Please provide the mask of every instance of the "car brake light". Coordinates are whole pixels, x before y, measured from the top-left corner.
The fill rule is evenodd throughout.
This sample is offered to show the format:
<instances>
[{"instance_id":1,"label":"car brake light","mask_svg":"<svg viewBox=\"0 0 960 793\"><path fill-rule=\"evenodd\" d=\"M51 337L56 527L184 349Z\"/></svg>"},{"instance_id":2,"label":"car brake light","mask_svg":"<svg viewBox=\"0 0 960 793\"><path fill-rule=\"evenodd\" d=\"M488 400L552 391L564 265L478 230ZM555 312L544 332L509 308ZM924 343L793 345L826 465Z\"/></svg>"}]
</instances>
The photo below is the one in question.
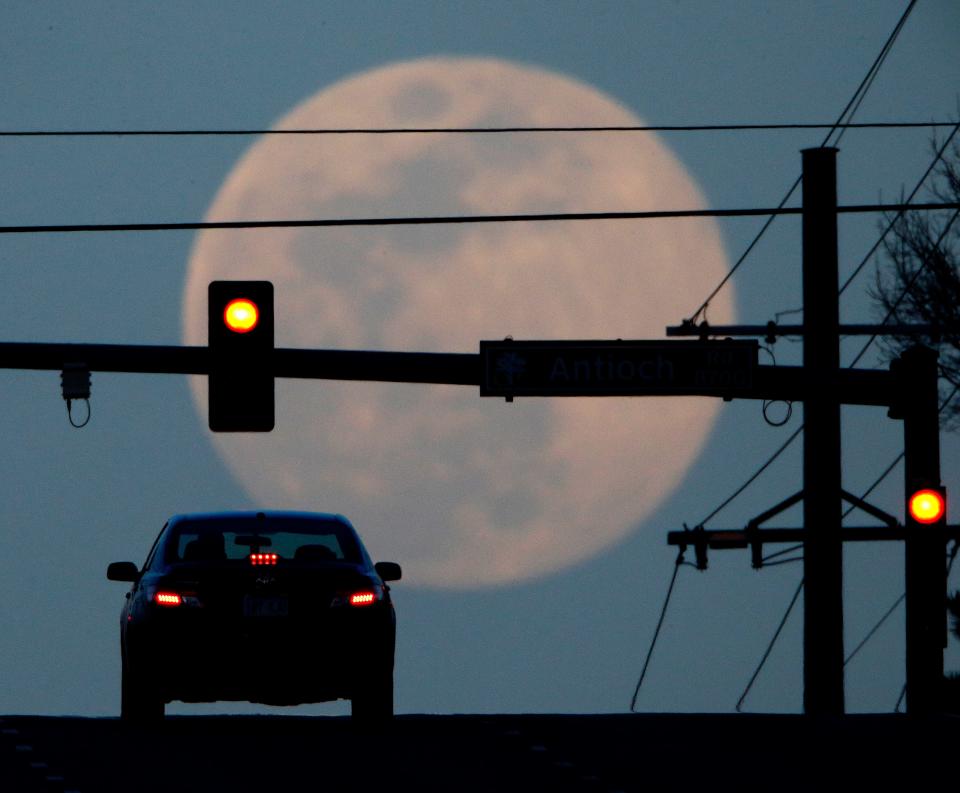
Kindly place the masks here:
<instances>
[{"instance_id":1,"label":"car brake light","mask_svg":"<svg viewBox=\"0 0 960 793\"><path fill-rule=\"evenodd\" d=\"M276 565L278 561L278 554L274 553L251 553L249 558L252 565L256 566L265 565Z\"/></svg>"},{"instance_id":2,"label":"car brake light","mask_svg":"<svg viewBox=\"0 0 960 793\"><path fill-rule=\"evenodd\" d=\"M376 600L376 594L372 591L361 591L353 593L349 597L349 604L352 606L363 606L372 605Z\"/></svg>"},{"instance_id":3,"label":"car brake light","mask_svg":"<svg viewBox=\"0 0 960 793\"><path fill-rule=\"evenodd\" d=\"M334 596L330 604L331 608L356 607L364 607L371 606L383 600L385 594L384 589L378 586L373 586L372 588L341 591Z\"/></svg>"},{"instance_id":4,"label":"car brake light","mask_svg":"<svg viewBox=\"0 0 960 793\"><path fill-rule=\"evenodd\" d=\"M154 601L158 604L164 606L179 606L183 604L183 597L178 593L162 591L157 591L154 596Z\"/></svg>"},{"instance_id":5,"label":"car brake light","mask_svg":"<svg viewBox=\"0 0 960 793\"><path fill-rule=\"evenodd\" d=\"M177 591L169 589L155 589L148 588L147 595L149 601L159 606L167 608L174 608L183 607L196 608L203 606L196 592L183 590Z\"/></svg>"}]
</instances>

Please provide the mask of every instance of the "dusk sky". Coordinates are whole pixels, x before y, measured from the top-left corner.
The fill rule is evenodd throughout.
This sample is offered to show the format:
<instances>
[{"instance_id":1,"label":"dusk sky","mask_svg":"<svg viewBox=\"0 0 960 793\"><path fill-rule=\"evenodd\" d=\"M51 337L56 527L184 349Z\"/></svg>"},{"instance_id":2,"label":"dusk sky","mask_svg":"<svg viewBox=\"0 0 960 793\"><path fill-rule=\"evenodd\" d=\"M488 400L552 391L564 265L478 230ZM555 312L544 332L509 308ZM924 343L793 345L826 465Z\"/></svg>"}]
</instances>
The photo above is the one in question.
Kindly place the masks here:
<instances>
[{"instance_id":1,"label":"dusk sky","mask_svg":"<svg viewBox=\"0 0 960 793\"><path fill-rule=\"evenodd\" d=\"M396 712L626 712L653 633L676 556L666 532L699 523L756 470L803 421L801 404L781 428L768 425L759 402L706 399L483 400L474 388L305 381L277 384L277 430L269 435L216 436L207 429L203 381L175 375L92 374L91 422L80 430L68 424L57 372L3 370L0 590L0 713L116 715L119 711L118 617L125 587L104 578L109 561L142 561L165 520L174 513L227 509L292 508L345 513L377 558L400 562L407 575L393 588L398 615ZM0 14L0 131L263 130L281 128L775 124L835 122L909 4L904 0L834 2L481 2L172 2L162 4L10 2ZM206 280L231 277L272 279L277 293L277 341L281 346L475 352L481 338L661 338L694 312L759 231L763 217L689 221L671 219L445 228L0 234L0 341L204 344ZM0 136L0 226L547 212L775 207L800 172L800 150L822 144L827 129L384 136ZM753 571L746 551L714 552L705 574L684 566L637 707L645 711L733 711L803 573L799 563ZM855 115L856 122L952 122L960 112L960 6L952 0L919 0ZM840 204L894 202L915 186L949 128L848 129L837 147ZM707 311L712 322L764 323L800 306L800 220L787 216L776 221ZM850 651L903 592L903 556L897 544L858 544L845 550L845 645ZM904 682L902 606L846 668L847 709L852 712L893 711ZM902 427L878 408L844 408L843 487L859 495L902 450ZM797 607L743 709L798 713L802 706L802 608ZM799 441L707 527L736 528L802 487ZM880 215L845 215L840 218L840 282L859 265L880 234ZM871 260L841 298L842 322L871 322L882 317L868 297L879 260ZM869 497L877 506L901 516L902 469L897 467ZM947 432L941 438L944 485L958 489L960 440ZM170 705L170 713L274 712L254 704ZM799 364L802 344L783 338L771 350L778 364ZM343 702L278 712L342 714ZM843 340L841 362L849 365L866 340ZM960 645L951 637L945 669L960 672ZM883 351L874 344L858 366L885 367ZM796 508L776 525L800 525Z\"/></svg>"}]
</instances>

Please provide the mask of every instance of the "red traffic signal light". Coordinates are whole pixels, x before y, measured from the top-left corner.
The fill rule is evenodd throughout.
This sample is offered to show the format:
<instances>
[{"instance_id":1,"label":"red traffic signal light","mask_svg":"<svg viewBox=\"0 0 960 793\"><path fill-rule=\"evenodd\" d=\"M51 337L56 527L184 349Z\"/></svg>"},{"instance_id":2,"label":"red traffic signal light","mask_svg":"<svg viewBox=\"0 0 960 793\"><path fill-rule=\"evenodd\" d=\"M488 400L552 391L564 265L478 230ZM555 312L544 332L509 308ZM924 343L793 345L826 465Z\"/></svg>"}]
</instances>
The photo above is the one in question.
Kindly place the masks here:
<instances>
[{"instance_id":1,"label":"red traffic signal light","mask_svg":"<svg viewBox=\"0 0 960 793\"><path fill-rule=\"evenodd\" d=\"M268 281L213 281L208 286L208 324L210 361L208 381L209 395L208 421L211 430L217 432L265 432L274 429L275 419L273 362L274 337L273 284Z\"/></svg>"},{"instance_id":2,"label":"red traffic signal light","mask_svg":"<svg viewBox=\"0 0 960 793\"><path fill-rule=\"evenodd\" d=\"M259 310L256 303L247 298L238 298L230 301L224 310L223 319L227 328L237 333L246 333L251 331L257 326L259 318Z\"/></svg>"},{"instance_id":3,"label":"red traffic signal light","mask_svg":"<svg viewBox=\"0 0 960 793\"><path fill-rule=\"evenodd\" d=\"M946 501L945 494L942 488L924 488L914 492L908 499L908 515L915 521L922 524L932 524L938 522L945 516L946 508Z\"/></svg>"}]
</instances>

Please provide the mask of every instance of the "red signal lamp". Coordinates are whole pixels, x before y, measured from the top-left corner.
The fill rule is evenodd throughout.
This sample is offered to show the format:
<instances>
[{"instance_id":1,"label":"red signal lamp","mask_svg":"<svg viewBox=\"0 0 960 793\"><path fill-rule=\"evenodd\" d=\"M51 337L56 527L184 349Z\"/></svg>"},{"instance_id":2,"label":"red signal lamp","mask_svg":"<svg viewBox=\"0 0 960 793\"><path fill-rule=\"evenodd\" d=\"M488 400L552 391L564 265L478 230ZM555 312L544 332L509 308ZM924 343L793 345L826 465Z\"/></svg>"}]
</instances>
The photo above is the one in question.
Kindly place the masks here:
<instances>
[{"instance_id":1,"label":"red signal lamp","mask_svg":"<svg viewBox=\"0 0 960 793\"><path fill-rule=\"evenodd\" d=\"M277 565L279 557L277 553L252 553L249 558L252 565L256 566L269 565Z\"/></svg>"},{"instance_id":2,"label":"red signal lamp","mask_svg":"<svg viewBox=\"0 0 960 793\"><path fill-rule=\"evenodd\" d=\"M944 494L939 490L931 488L925 488L915 492L910 496L908 504L908 511L911 518L915 521L922 524L933 524L942 519L946 510L946 503Z\"/></svg>"},{"instance_id":3,"label":"red signal lamp","mask_svg":"<svg viewBox=\"0 0 960 793\"><path fill-rule=\"evenodd\" d=\"M247 298L238 298L232 300L226 305L223 316L226 327L230 330L237 333L246 333L251 331L257 326L259 319L259 310L255 302Z\"/></svg>"}]
</instances>

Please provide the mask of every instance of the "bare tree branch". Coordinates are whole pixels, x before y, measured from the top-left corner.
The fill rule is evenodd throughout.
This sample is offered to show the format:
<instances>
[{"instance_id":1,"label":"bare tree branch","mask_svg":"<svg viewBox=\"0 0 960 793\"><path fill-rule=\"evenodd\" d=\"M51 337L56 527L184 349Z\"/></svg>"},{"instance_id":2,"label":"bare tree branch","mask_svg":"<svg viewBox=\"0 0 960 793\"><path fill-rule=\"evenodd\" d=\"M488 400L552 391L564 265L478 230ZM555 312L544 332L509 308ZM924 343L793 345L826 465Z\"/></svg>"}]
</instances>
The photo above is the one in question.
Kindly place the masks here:
<instances>
[{"instance_id":1,"label":"bare tree branch","mask_svg":"<svg viewBox=\"0 0 960 793\"><path fill-rule=\"evenodd\" d=\"M960 381L960 291L960 211L940 213L905 212L899 216L887 217L881 228L891 227L884 238L870 295L883 313L885 322L900 324L924 323L943 328L941 332L922 339L903 336L887 337L882 344L886 355L891 359L919 340L939 350L940 373L944 388L956 386ZM932 152L939 160L929 192L935 200L954 202L960 200L960 143L955 142L945 149L934 140L931 144ZM960 430L960 400L953 399L944 407L941 416L944 429Z\"/></svg>"}]
</instances>

